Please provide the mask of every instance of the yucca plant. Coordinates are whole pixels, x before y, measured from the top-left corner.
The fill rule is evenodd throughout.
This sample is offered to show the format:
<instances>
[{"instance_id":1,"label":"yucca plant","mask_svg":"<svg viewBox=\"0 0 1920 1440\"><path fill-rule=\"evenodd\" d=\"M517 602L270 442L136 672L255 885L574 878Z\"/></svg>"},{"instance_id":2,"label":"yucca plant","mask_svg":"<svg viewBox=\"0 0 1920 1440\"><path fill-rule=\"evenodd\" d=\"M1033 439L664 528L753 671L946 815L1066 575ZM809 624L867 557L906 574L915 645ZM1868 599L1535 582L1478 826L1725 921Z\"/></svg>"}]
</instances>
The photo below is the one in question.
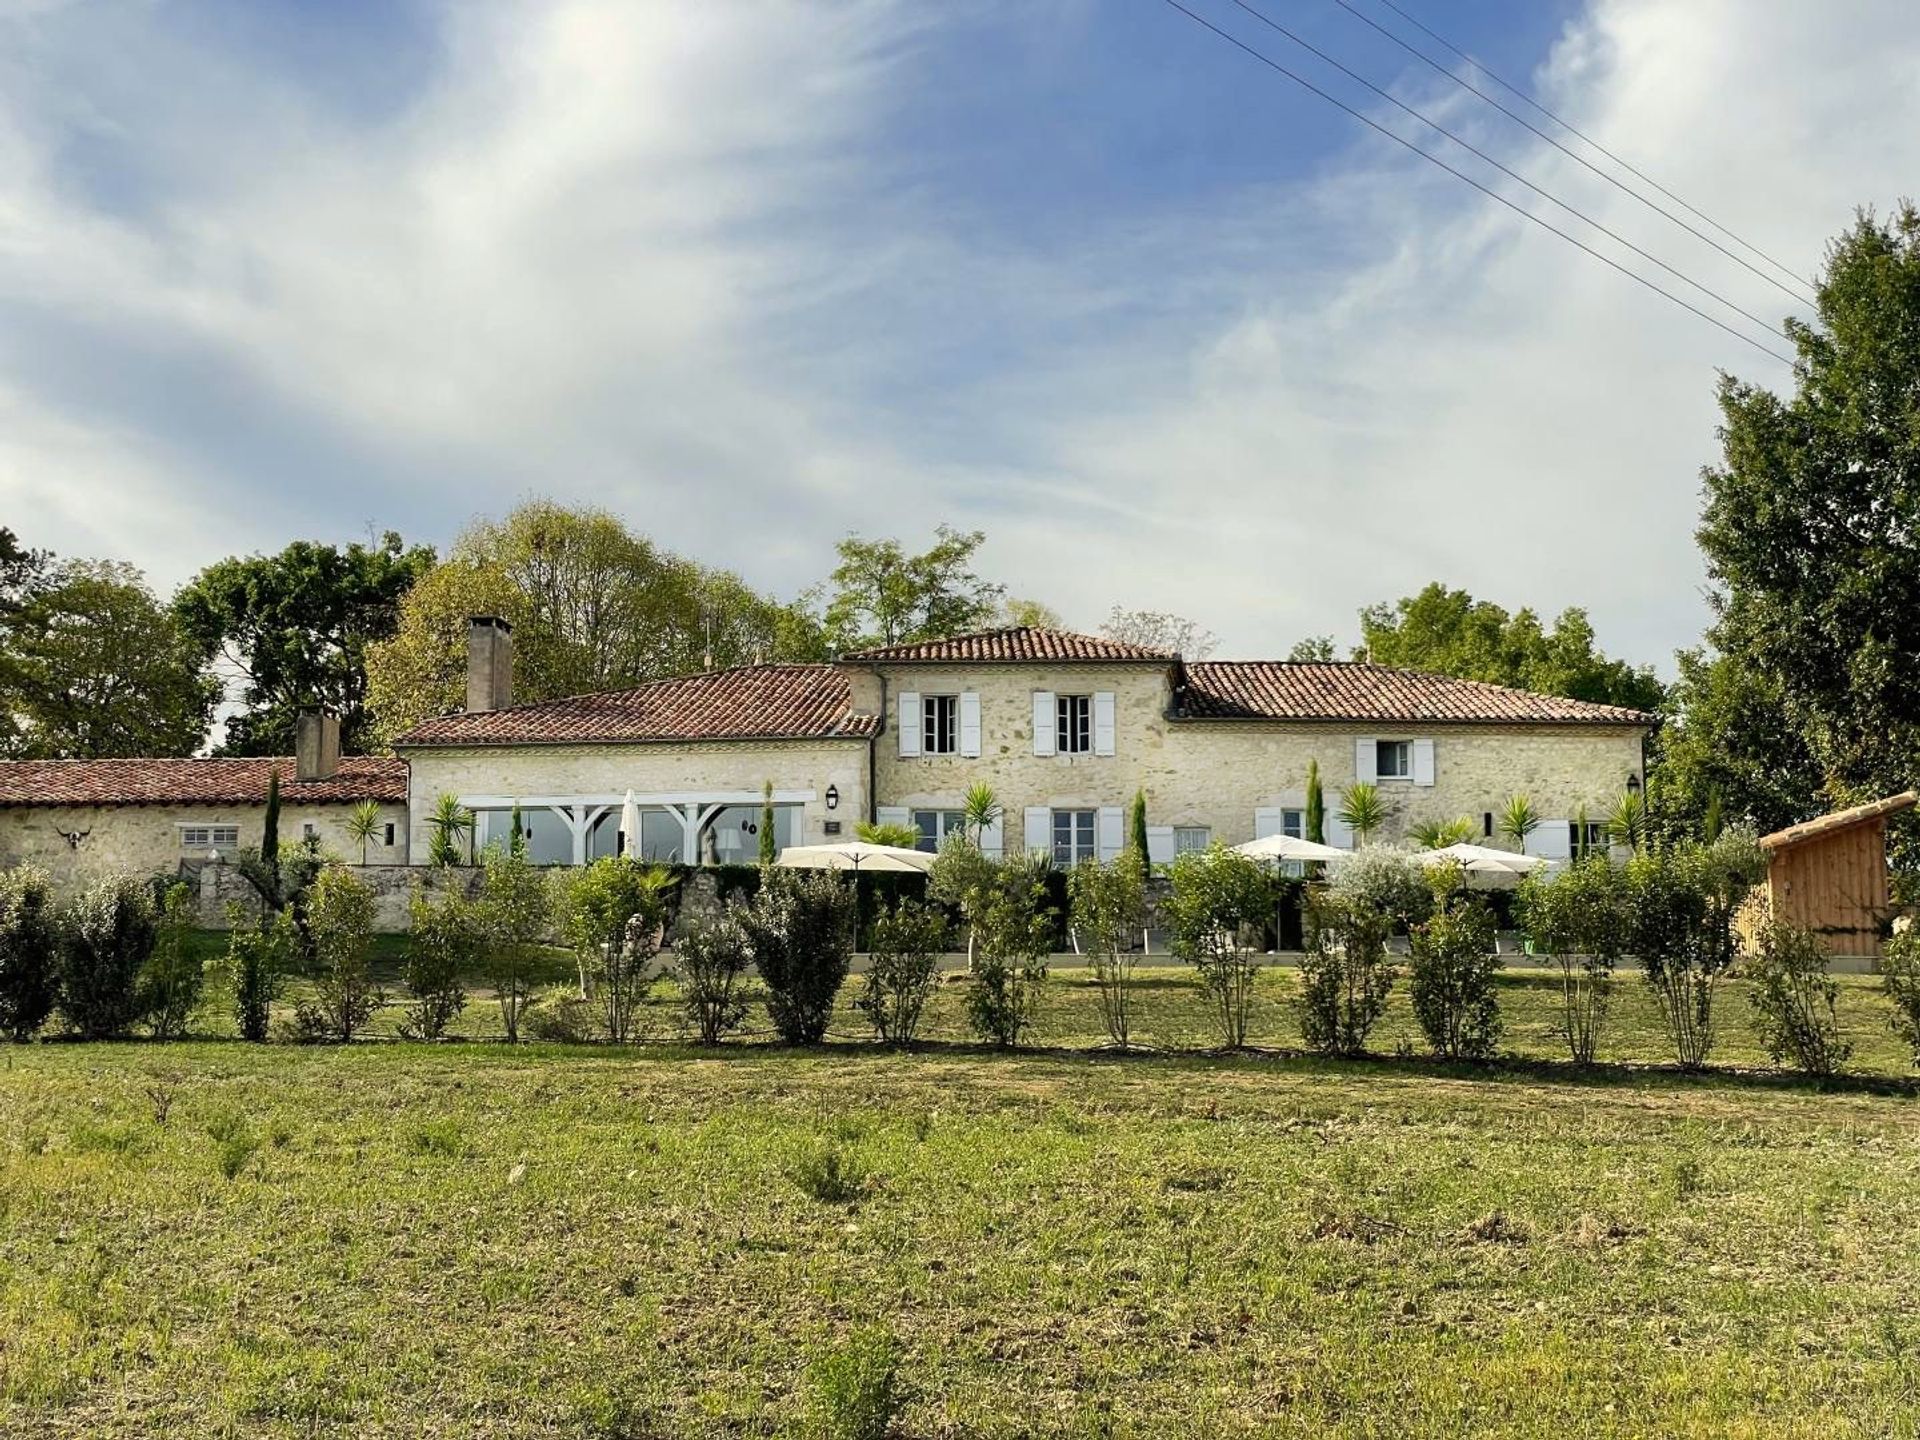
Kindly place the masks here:
<instances>
[{"instance_id":1,"label":"yucca plant","mask_svg":"<svg viewBox=\"0 0 1920 1440\"><path fill-rule=\"evenodd\" d=\"M1541 818L1525 795L1514 795L1508 799L1498 821L1497 828L1500 835L1509 840L1520 850L1525 851L1527 838L1540 828Z\"/></svg>"},{"instance_id":2,"label":"yucca plant","mask_svg":"<svg viewBox=\"0 0 1920 1440\"><path fill-rule=\"evenodd\" d=\"M910 849L917 848L920 839L918 831L911 825L869 822L858 822L855 828L856 839L864 843Z\"/></svg>"},{"instance_id":3,"label":"yucca plant","mask_svg":"<svg viewBox=\"0 0 1920 1440\"><path fill-rule=\"evenodd\" d=\"M437 867L448 868L459 864L462 858L460 839L472 833L476 822L473 814L461 804L457 796L450 793L443 793L437 797L435 808L426 823L433 833L429 848L429 862Z\"/></svg>"},{"instance_id":4,"label":"yucca plant","mask_svg":"<svg viewBox=\"0 0 1920 1440\"><path fill-rule=\"evenodd\" d=\"M1607 820L1607 834L1612 843L1625 846L1637 851L1646 837L1647 814L1643 796L1626 790L1617 799Z\"/></svg>"},{"instance_id":5,"label":"yucca plant","mask_svg":"<svg viewBox=\"0 0 1920 1440\"><path fill-rule=\"evenodd\" d=\"M1420 849L1436 850L1467 842L1474 836L1474 826L1470 818L1462 816L1451 820L1428 820L1417 823L1410 831L1410 837Z\"/></svg>"},{"instance_id":6,"label":"yucca plant","mask_svg":"<svg viewBox=\"0 0 1920 1440\"><path fill-rule=\"evenodd\" d=\"M997 824L1002 817L1003 808L991 787L984 782L976 782L968 791L963 802L964 823L967 836L978 847L984 831Z\"/></svg>"},{"instance_id":7,"label":"yucca plant","mask_svg":"<svg viewBox=\"0 0 1920 1440\"><path fill-rule=\"evenodd\" d=\"M381 823L381 810L377 801L365 800L355 805L349 813L344 825L348 837L359 842L362 847L362 867L368 864L368 850L372 839L379 830Z\"/></svg>"},{"instance_id":8,"label":"yucca plant","mask_svg":"<svg viewBox=\"0 0 1920 1440\"><path fill-rule=\"evenodd\" d=\"M1369 782L1358 782L1343 791L1337 818L1352 829L1357 845L1364 845L1369 837L1386 823L1388 812L1387 806L1376 784Z\"/></svg>"}]
</instances>

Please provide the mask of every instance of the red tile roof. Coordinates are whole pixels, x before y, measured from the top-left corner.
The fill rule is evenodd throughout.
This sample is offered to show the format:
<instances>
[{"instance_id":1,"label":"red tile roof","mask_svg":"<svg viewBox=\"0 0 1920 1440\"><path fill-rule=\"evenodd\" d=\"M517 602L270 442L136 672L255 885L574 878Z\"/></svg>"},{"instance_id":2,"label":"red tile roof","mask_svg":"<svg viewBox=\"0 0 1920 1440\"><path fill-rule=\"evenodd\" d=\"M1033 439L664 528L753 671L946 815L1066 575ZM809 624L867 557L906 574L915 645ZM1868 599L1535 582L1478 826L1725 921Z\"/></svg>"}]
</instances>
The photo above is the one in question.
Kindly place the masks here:
<instances>
[{"instance_id":1,"label":"red tile roof","mask_svg":"<svg viewBox=\"0 0 1920 1440\"><path fill-rule=\"evenodd\" d=\"M1191 662L1176 700L1179 714L1192 719L1258 719L1321 722L1584 724L1651 725L1654 717L1635 710L1545 695L1480 682L1357 662L1247 662Z\"/></svg>"},{"instance_id":2,"label":"red tile roof","mask_svg":"<svg viewBox=\"0 0 1920 1440\"><path fill-rule=\"evenodd\" d=\"M1174 658L1171 652L1085 634L1034 627L1010 627L936 640L853 652L846 657L850 661L901 664L958 662L991 663L1090 662L1131 663L1155 662L1165 664Z\"/></svg>"},{"instance_id":3,"label":"red tile roof","mask_svg":"<svg viewBox=\"0 0 1920 1440\"><path fill-rule=\"evenodd\" d=\"M63 760L0 762L0 807L178 804L264 805L270 772L279 767L283 802L288 805L347 804L369 799L387 803L404 803L409 788L406 763L391 757L342 756L336 775L324 781L296 782L293 757Z\"/></svg>"},{"instance_id":4,"label":"red tile roof","mask_svg":"<svg viewBox=\"0 0 1920 1440\"><path fill-rule=\"evenodd\" d=\"M397 747L585 743L631 743L690 740L823 739L868 737L877 730L877 716L854 713L848 673L830 664L754 665L667 679L628 689L519 705L496 711L447 715L423 722L396 740Z\"/></svg>"}]
</instances>

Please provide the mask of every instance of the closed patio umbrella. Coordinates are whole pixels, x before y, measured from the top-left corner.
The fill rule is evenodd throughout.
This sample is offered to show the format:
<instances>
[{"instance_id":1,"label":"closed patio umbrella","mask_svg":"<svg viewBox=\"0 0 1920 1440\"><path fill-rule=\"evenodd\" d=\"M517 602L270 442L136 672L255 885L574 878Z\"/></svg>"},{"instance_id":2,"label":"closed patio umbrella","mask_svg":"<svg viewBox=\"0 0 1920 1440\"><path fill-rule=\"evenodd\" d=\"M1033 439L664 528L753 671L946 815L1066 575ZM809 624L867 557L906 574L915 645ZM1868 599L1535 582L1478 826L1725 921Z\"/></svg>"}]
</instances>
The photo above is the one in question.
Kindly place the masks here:
<instances>
[{"instance_id":1,"label":"closed patio umbrella","mask_svg":"<svg viewBox=\"0 0 1920 1440\"><path fill-rule=\"evenodd\" d=\"M928 872L936 858L933 854L913 849L852 841L824 845L789 847L781 851L775 863L779 867L861 871Z\"/></svg>"},{"instance_id":2,"label":"closed patio umbrella","mask_svg":"<svg viewBox=\"0 0 1920 1440\"><path fill-rule=\"evenodd\" d=\"M632 789L627 789L621 815L622 853L636 857L640 854L641 816Z\"/></svg>"}]
</instances>

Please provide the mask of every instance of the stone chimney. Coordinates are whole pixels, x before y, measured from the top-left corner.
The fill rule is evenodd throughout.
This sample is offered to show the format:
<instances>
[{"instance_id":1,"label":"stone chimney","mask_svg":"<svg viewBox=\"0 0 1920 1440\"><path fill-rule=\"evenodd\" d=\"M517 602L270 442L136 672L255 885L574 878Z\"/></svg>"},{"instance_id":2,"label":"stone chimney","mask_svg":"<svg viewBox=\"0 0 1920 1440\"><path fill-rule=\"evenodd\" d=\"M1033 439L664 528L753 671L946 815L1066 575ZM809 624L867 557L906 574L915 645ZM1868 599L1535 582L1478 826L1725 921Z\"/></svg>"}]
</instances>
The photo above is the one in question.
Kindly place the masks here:
<instances>
[{"instance_id":1,"label":"stone chimney","mask_svg":"<svg viewBox=\"0 0 1920 1440\"><path fill-rule=\"evenodd\" d=\"M503 618L477 615L469 619L466 709L470 714L504 708L512 704L512 626Z\"/></svg>"},{"instance_id":2,"label":"stone chimney","mask_svg":"<svg viewBox=\"0 0 1920 1440\"><path fill-rule=\"evenodd\" d=\"M295 744L295 780L303 782L331 779L337 773L341 750L339 717L322 711L303 711L297 716Z\"/></svg>"}]
</instances>

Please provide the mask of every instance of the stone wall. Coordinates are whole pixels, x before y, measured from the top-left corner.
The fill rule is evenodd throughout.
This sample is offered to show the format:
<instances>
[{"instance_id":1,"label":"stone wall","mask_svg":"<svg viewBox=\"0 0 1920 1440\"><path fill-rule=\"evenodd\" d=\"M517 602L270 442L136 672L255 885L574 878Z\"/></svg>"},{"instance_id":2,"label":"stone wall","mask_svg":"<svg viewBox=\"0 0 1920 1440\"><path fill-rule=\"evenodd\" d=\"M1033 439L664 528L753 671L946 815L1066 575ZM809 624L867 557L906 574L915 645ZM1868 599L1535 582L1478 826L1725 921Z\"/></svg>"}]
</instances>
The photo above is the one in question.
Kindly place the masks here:
<instances>
[{"instance_id":1,"label":"stone wall","mask_svg":"<svg viewBox=\"0 0 1920 1440\"><path fill-rule=\"evenodd\" d=\"M476 868L439 869L400 864L345 867L372 890L375 900L375 930L379 933L401 933L409 928L411 898L416 886L432 893L452 891L471 895L477 890L482 872ZM250 918L260 913L258 894L233 864L188 861L183 868L197 888L199 923L209 929L229 929L234 906Z\"/></svg>"},{"instance_id":2,"label":"stone wall","mask_svg":"<svg viewBox=\"0 0 1920 1440\"><path fill-rule=\"evenodd\" d=\"M186 848L181 839L183 826L231 825L238 827L240 847L258 847L264 829L264 805L155 805L20 807L0 809L0 868L29 862L46 870L56 890L69 895L104 875L173 872L183 863L204 861L207 847ZM359 859L360 847L344 830L351 805L284 805L279 832L284 846L297 845L306 827L312 825L327 853L346 859ZM377 842L369 847L369 860L402 863L406 857L406 810L402 805L382 806L382 819L395 825L395 843L391 848ZM62 833L83 836L71 846Z\"/></svg>"}]
</instances>

